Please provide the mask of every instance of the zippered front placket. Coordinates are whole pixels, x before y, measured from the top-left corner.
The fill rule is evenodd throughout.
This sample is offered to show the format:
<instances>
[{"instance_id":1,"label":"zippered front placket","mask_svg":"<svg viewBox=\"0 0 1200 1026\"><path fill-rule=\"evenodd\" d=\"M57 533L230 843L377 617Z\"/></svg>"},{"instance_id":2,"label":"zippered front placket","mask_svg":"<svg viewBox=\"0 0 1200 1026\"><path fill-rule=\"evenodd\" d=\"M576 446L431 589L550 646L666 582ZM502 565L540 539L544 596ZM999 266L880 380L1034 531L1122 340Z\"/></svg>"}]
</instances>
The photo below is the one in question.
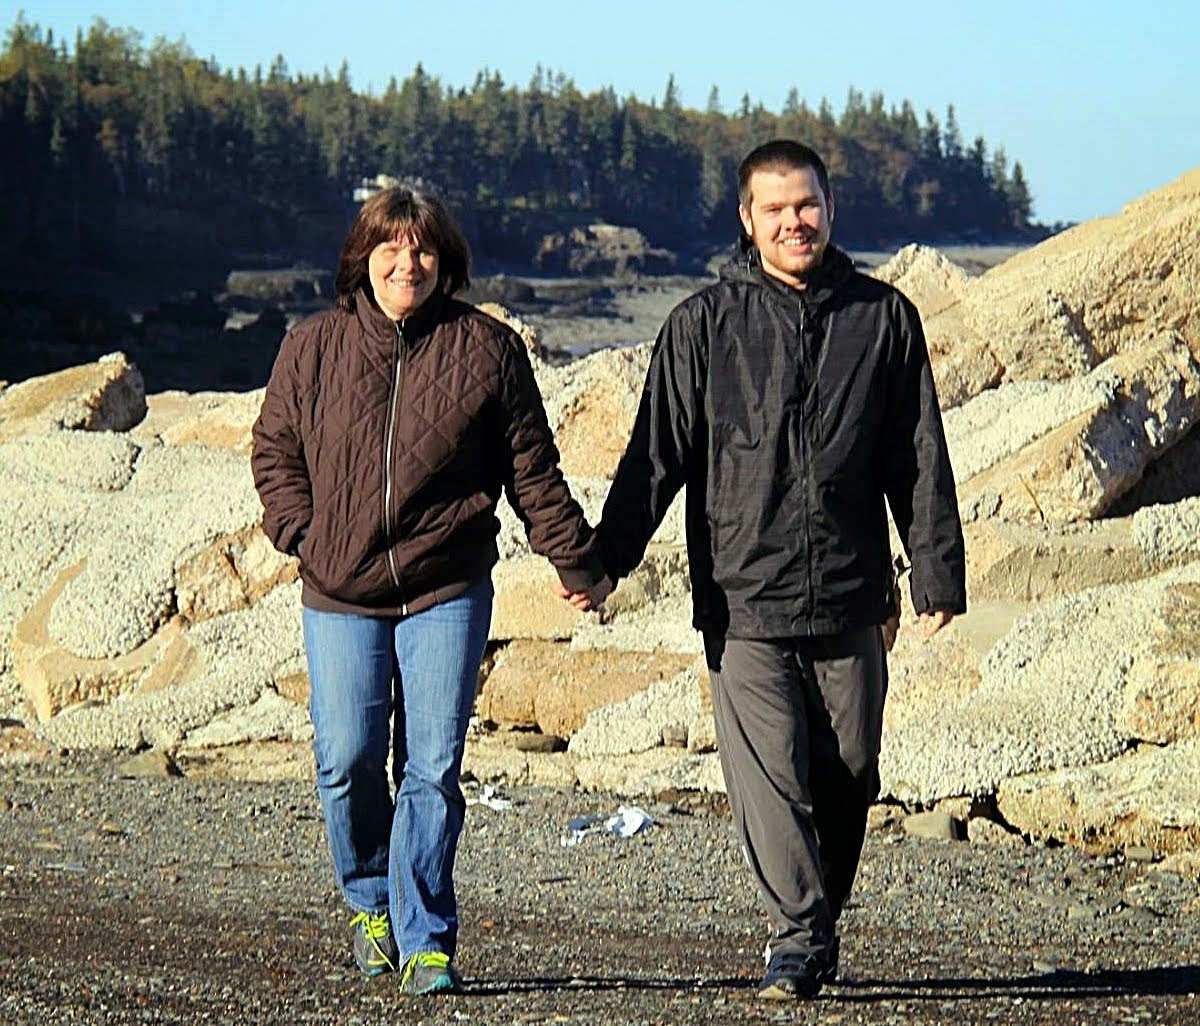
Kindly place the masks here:
<instances>
[{"instance_id":1,"label":"zippered front placket","mask_svg":"<svg viewBox=\"0 0 1200 1026\"><path fill-rule=\"evenodd\" d=\"M801 420L800 429L804 478L802 492L804 499L803 520L806 558L805 565L807 584L808 636L814 635L814 591L812 569L814 558L812 548L811 505L811 491L813 479L812 466L813 454L808 427L809 408L807 390L816 390L815 367L810 367L805 336L806 312L803 302L798 299L800 355L806 390L801 396Z\"/></svg>"},{"instance_id":2,"label":"zippered front placket","mask_svg":"<svg viewBox=\"0 0 1200 1026\"><path fill-rule=\"evenodd\" d=\"M401 323L396 323L396 360L392 383L384 449L384 464L383 513L387 563L394 587L400 592L401 586L393 550L394 536L394 524L391 506L393 487L393 462L396 425L402 387L402 376L405 353ZM407 604L401 601L401 615L407 615Z\"/></svg>"}]
</instances>

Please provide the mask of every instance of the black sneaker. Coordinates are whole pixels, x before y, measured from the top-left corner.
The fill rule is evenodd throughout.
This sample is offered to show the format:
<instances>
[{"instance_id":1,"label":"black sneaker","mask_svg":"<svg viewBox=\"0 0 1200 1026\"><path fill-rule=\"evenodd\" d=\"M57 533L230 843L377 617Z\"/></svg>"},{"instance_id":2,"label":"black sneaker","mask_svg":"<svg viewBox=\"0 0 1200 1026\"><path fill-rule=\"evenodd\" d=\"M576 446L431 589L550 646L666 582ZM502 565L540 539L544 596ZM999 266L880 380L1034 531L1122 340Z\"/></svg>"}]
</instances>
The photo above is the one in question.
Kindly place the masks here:
<instances>
[{"instance_id":1,"label":"black sneaker","mask_svg":"<svg viewBox=\"0 0 1200 1026\"><path fill-rule=\"evenodd\" d=\"M397 946L392 935L388 912L378 913L360 912L351 919L350 924L354 928L353 951L355 961L359 969L367 976L375 976L396 970L399 958Z\"/></svg>"},{"instance_id":2,"label":"black sneaker","mask_svg":"<svg viewBox=\"0 0 1200 1026\"><path fill-rule=\"evenodd\" d=\"M766 972L758 988L758 997L765 1000L780 1001L792 1001L816 997L829 971L829 963L818 955L789 952L774 953L770 958Z\"/></svg>"}]
</instances>

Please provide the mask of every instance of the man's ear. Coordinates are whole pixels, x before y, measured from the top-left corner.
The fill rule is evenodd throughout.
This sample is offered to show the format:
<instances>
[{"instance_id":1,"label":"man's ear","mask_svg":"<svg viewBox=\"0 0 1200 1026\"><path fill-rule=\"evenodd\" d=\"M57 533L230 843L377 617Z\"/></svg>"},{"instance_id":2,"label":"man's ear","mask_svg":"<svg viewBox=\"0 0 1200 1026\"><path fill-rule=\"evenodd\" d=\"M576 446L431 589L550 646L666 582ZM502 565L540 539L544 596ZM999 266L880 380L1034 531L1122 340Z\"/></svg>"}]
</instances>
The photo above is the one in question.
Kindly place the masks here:
<instances>
[{"instance_id":1,"label":"man's ear","mask_svg":"<svg viewBox=\"0 0 1200 1026\"><path fill-rule=\"evenodd\" d=\"M739 204L738 211L741 223L746 236L753 237L752 222L749 210L743 205Z\"/></svg>"},{"instance_id":2,"label":"man's ear","mask_svg":"<svg viewBox=\"0 0 1200 1026\"><path fill-rule=\"evenodd\" d=\"M833 222L835 211L835 203L834 196L831 190L826 192L828 214L828 218L831 223Z\"/></svg>"}]
</instances>

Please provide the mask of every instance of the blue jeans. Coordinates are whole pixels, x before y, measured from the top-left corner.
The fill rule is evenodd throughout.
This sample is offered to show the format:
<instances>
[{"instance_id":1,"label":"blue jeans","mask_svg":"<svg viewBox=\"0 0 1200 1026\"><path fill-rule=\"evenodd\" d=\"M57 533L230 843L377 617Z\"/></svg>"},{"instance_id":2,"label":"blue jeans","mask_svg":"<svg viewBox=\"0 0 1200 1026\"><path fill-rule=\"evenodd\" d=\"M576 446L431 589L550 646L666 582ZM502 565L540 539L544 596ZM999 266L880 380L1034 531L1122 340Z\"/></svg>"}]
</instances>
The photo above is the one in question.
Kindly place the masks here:
<instances>
[{"instance_id":1,"label":"blue jeans","mask_svg":"<svg viewBox=\"0 0 1200 1026\"><path fill-rule=\"evenodd\" d=\"M338 886L353 910L389 913L402 958L423 951L442 951L453 958L457 937L457 906L452 873L466 807L459 780L466 731L475 696L479 668L490 625L493 589L488 579L458 597L406 618L380 618L303 609L303 626L309 671L317 786ZM395 799L388 781L389 748Z\"/></svg>"}]
</instances>

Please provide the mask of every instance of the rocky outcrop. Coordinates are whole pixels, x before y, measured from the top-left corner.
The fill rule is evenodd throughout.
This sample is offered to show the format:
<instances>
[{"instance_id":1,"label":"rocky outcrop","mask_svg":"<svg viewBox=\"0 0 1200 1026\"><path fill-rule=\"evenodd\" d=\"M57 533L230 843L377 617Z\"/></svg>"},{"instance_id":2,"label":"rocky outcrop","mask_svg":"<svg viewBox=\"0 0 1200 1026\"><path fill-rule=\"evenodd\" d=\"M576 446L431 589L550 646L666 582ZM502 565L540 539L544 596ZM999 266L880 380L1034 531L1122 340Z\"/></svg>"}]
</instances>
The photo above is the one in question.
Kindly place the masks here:
<instances>
[{"instance_id":1,"label":"rocky outcrop","mask_svg":"<svg viewBox=\"0 0 1200 1026\"><path fill-rule=\"evenodd\" d=\"M263 305L328 305L334 295L333 278L329 272L303 268L288 268L275 270L233 270L228 273L225 284L225 297L243 306L247 300Z\"/></svg>"},{"instance_id":2,"label":"rocky outcrop","mask_svg":"<svg viewBox=\"0 0 1200 1026\"><path fill-rule=\"evenodd\" d=\"M145 387L140 372L120 353L115 353L96 362L14 384L0 391L0 443L23 435L57 430L108 431L125 431L139 423L146 413Z\"/></svg>"},{"instance_id":3,"label":"rocky outcrop","mask_svg":"<svg viewBox=\"0 0 1200 1026\"><path fill-rule=\"evenodd\" d=\"M539 360L544 359L547 354L535 329L499 302L489 301L477 304L479 309L510 327L520 336L531 356Z\"/></svg>"},{"instance_id":4,"label":"rocky outcrop","mask_svg":"<svg viewBox=\"0 0 1200 1026\"><path fill-rule=\"evenodd\" d=\"M546 397L547 413L559 445L564 472L573 476L610 479L628 442L650 359L651 345L646 343L626 348L602 350L587 358L559 367L544 367L539 374L539 382Z\"/></svg>"},{"instance_id":5,"label":"rocky outcrop","mask_svg":"<svg viewBox=\"0 0 1200 1026\"><path fill-rule=\"evenodd\" d=\"M574 736L593 711L615 704L649 688L655 682L675 676L694 661L694 656L665 652L642 652L611 649L577 650L550 642L513 641L500 652L486 679L477 704L479 716L509 727L537 728L543 734L566 738Z\"/></svg>"},{"instance_id":6,"label":"rocky outcrop","mask_svg":"<svg viewBox=\"0 0 1200 1026\"><path fill-rule=\"evenodd\" d=\"M542 238L533 259L534 266L545 273L578 276L624 276L640 274L669 274L675 270L675 256L669 251L651 247L640 231L631 227L598 223L572 229L564 233L553 233Z\"/></svg>"},{"instance_id":7,"label":"rocky outcrop","mask_svg":"<svg viewBox=\"0 0 1200 1026\"><path fill-rule=\"evenodd\" d=\"M1161 336L1110 359L1089 374L1055 390L1073 389L1086 405L1080 412L1033 440L1016 453L968 477L960 486L960 503L967 521L986 516L1026 522L1061 523L1095 519L1139 481L1146 468L1187 433L1200 417L1200 365L1186 342L1174 336ZM987 429L1013 441L1036 431L1027 404L1010 406L1011 426L994 419Z\"/></svg>"},{"instance_id":8,"label":"rocky outcrop","mask_svg":"<svg viewBox=\"0 0 1200 1026\"><path fill-rule=\"evenodd\" d=\"M963 300L971 281L970 276L934 248L917 244L911 244L902 248L890 259L871 272L872 276L897 287L915 304L924 323Z\"/></svg>"},{"instance_id":9,"label":"rocky outcrop","mask_svg":"<svg viewBox=\"0 0 1200 1026\"><path fill-rule=\"evenodd\" d=\"M1200 257L1193 242L1200 225L1200 168L1127 205L1119 214L1079 225L1017 255L971 282L959 301L931 311L925 324L943 406L955 406L999 382L1067 379L1144 342L1147 337L1162 333L1174 334L1200 347L1200 298L1194 285L1200 277Z\"/></svg>"},{"instance_id":10,"label":"rocky outcrop","mask_svg":"<svg viewBox=\"0 0 1200 1026\"><path fill-rule=\"evenodd\" d=\"M1096 854L1107 854L1134 846L1143 847L1157 855L1200 850L1200 807L1195 796L1200 792L1200 740L1194 739L1169 747L1143 746L1104 764L1067 768L1051 773L1008 779L998 787L997 809L1007 822L1029 836L1071 845Z\"/></svg>"},{"instance_id":11,"label":"rocky outcrop","mask_svg":"<svg viewBox=\"0 0 1200 1026\"><path fill-rule=\"evenodd\" d=\"M147 397L145 416L129 434L137 442L158 443L174 446L199 445L249 456L251 446L251 432L262 403L263 389L245 393L188 393L177 391L162 392Z\"/></svg>"}]
</instances>

